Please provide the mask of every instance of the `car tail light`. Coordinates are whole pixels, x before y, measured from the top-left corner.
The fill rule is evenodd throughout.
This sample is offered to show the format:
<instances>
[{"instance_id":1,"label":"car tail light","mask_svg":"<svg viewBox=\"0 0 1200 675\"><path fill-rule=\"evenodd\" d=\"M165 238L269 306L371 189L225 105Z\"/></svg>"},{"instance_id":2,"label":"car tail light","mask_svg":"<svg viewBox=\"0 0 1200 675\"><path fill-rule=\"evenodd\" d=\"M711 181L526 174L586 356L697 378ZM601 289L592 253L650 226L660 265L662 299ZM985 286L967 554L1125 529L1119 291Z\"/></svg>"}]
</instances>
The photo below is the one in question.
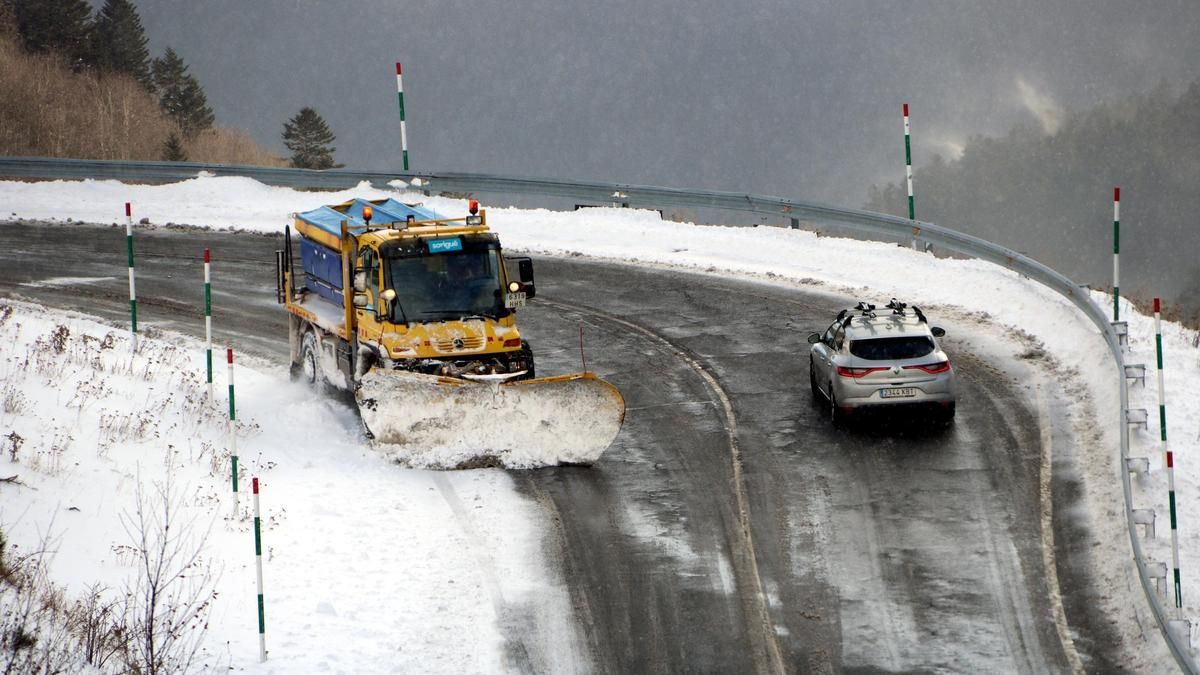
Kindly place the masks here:
<instances>
[{"instance_id":1,"label":"car tail light","mask_svg":"<svg viewBox=\"0 0 1200 675\"><path fill-rule=\"evenodd\" d=\"M888 370L884 367L875 367L857 368L838 366L836 371L839 376L857 379L873 372Z\"/></svg>"},{"instance_id":2,"label":"car tail light","mask_svg":"<svg viewBox=\"0 0 1200 675\"><path fill-rule=\"evenodd\" d=\"M947 361L930 364L907 366L903 367L907 370L914 369L923 371L930 374L938 374L949 371L951 367L948 359Z\"/></svg>"}]
</instances>

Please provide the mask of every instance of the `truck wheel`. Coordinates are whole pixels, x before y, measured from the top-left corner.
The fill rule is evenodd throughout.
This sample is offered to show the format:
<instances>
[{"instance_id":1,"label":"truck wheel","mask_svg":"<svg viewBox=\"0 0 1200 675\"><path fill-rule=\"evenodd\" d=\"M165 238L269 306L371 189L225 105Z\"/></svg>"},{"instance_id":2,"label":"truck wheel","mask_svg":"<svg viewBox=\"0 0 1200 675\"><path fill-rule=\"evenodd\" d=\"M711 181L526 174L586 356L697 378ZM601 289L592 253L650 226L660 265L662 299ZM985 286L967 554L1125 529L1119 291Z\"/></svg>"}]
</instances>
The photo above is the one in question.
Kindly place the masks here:
<instances>
[{"instance_id":1,"label":"truck wheel","mask_svg":"<svg viewBox=\"0 0 1200 675\"><path fill-rule=\"evenodd\" d=\"M527 341L522 340L521 354L528 366L528 370L522 379L533 379L537 376L535 375L534 356L531 347Z\"/></svg>"},{"instance_id":2,"label":"truck wheel","mask_svg":"<svg viewBox=\"0 0 1200 675\"><path fill-rule=\"evenodd\" d=\"M299 379L304 383L315 389L321 389L324 381L320 365L319 354L315 336L312 331L307 331L302 338L300 360Z\"/></svg>"}]
</instances>

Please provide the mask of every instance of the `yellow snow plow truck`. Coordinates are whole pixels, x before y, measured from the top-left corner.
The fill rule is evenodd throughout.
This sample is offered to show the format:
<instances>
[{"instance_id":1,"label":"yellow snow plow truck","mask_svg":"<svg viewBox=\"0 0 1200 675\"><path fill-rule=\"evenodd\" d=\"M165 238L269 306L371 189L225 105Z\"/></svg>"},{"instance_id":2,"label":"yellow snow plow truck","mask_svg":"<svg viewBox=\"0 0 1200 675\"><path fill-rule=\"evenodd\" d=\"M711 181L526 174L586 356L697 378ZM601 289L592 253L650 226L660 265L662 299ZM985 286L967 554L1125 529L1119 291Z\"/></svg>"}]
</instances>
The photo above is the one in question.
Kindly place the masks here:
<instances>
[{"instance_id":1,"label":"yellow snow plow truck","mask_svg":"<svg viewBox=\"0 0 1200 675\"><path fill-rule=\"evenodd\" d=\"M469 465L486 458L513 467L593 463L617 436L624 417L624 400L616 387L588 372L536 378L533 351L516 326L514 313L536 294L532 261L526 257L507 258L474 199L465 218L444 218L424 207L392 200L356 200L294 214L302 275L295 275L291 230L285 227L285 247L277 253L277 300L289 311L292 375L319 389L331 386L352 392L369 436L376 445L397 446L412 456L448 451L458 465Z\"/></svg>"}]
</instances>

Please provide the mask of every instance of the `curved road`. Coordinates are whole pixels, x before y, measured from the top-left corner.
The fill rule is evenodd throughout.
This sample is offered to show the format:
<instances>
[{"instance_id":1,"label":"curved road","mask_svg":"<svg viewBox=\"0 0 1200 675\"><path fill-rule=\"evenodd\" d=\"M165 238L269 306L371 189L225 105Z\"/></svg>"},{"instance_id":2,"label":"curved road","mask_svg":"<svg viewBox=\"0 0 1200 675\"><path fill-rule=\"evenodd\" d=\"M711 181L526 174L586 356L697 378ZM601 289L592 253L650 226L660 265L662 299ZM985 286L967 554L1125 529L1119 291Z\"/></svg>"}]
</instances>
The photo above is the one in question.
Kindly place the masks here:
<instances>
[{"instance_id":1,"label":"curved road","mask_svg":"<svg viewBox=\"0 0 1200 675\"><path fill-rule=\"evenodd\" d=\"M541 503L558 526L548 554L564 570L591 665L602 672L1053 672L1119 669L1119 639L1094 611L1096 590L1085 575L1087 532L1065 514L1080 487L1045 473L1043 452L1069 456L1072 440L1063 429L1045 429L1045 418L980 357L946 339L961 382L958 422L946 432L911 423L834 431L809 396L805 337L847 302L805 290L639 267L560 259L538 260L539 297L520 319L545 374L580 369L580 326L588 366L621 388L629 407L624 430L597 465L513 473L522 490ZM279 237L160 229L137 232L139 317L143 324L195 334L202 328L201 251L208 245L214 253L214 314L225 337L235 333L243 350L281 361L287 316L274 305L273 256ZM124 321L128 312L123 227L0 225L0 293ZM520 670L540 670L539 645L526 643L512 659ZM538 633L515 611L510 633Z\"/></svg>"}]
</instances>

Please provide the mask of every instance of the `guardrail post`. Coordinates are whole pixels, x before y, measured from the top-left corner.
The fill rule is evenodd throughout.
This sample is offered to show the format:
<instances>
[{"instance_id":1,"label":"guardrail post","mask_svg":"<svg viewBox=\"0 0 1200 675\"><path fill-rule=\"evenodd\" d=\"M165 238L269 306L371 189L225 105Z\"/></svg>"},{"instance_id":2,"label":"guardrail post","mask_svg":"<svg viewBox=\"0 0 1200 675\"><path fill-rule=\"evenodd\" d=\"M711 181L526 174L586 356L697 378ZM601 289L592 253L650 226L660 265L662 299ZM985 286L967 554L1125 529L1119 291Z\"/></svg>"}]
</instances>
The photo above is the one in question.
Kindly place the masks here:
<instances>
[{"instance_id":1,"label":"guardrail post","mask_svg":"<svg viewBox=\"0 0 1200 675\"><path fill-rule=\"evenodd\" d=\"M1132 407L1125 410L1125 421L1128 426L1141 426L1144 430L1148 431L1148 413L1146 409L1142 408L1133 409Z\"/></svg>"},{"instance_id":2,"label":"guardrail post","mask_svg":"<svg viewBox=\"0 0 1200 675\"><path fill-rule=\"evenodd\" d=\"M1146 539L1154 539L1156 535L1155 530L1155 525L1156 515L1154 509L1132 509L1131 515L1134 522L1145 527L1144 535Z\"/></svg>"},{"instance_id":3,"label":"guardrail post","mask_svg":"<svg viewBox=\"0 0 1200 675\"><path fill-rule=\"evenodd\" d=\"M1144 389L1146 376L1146 368L1145 364L1126 364L1124 367L1124 374L1128 384L1139 383Z\"/></svg>"},{"instance_id":4,"label":"guardrail post","mask_svg":"<svg viewBox=\"0 0 1200 675\"><path fill-rule=\"evenodd\" d=\"M1120 346L1123 347L1128 347L1128 326L1126 321L1114 321L1111 324L1116 335Z\"/></svg>"},{"instance_id":5,"label":"guardrail post","mask_svg":"<svg viewBox=\"0 0 1200 675\"><path fill-rule=\"evenodd\" d=\"M1147 561L1141 564L1147 577L1151 579L1154 583L1156 591L1163 599L1167 599L1166 590L1166 584L1168 569L1166 562Z\"/></svg>"},{"instance_id":6,"label":"guardrail post","mask_svg":"<svg viewBox=\"0 0 1200 675\"><path fill-rule=\"evenodd\" d=\"M1130 457L1125 459L1126 467L1129 472L1135 474L1149 474L1149 460L1145 457Z\"/></svg>"},{"instance_id":7,"label":"guardrail post","mask_svg":"<svg viewBox=\"0 0 1200 675\"><path fill-rule=\"evenodd\" d=\"M1192 647L1191 634L1191 621L1181 618L1168 621L1168 628L1174 635L1177 641L1187 645L1190 650Z\"/></svg>"}]
</instances>

